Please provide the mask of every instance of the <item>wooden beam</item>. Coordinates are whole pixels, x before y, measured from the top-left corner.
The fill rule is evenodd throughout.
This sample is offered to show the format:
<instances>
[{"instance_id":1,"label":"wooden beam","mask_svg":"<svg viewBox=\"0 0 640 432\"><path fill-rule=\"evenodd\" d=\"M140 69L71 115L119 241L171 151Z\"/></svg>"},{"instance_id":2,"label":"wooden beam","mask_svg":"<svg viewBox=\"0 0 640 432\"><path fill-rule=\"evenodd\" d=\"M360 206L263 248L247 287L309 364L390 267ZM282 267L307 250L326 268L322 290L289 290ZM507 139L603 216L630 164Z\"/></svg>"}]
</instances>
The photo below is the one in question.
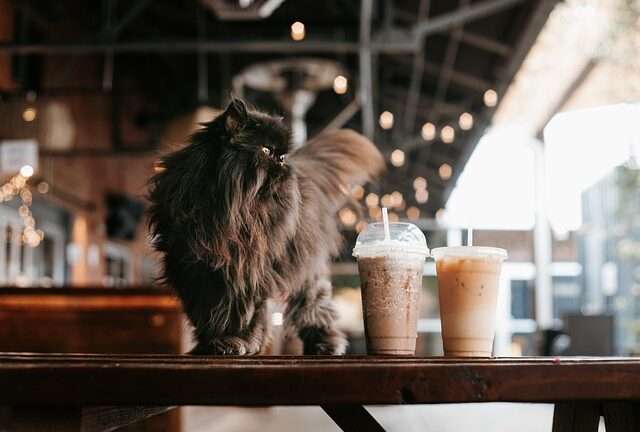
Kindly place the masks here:
<instances>
[{"instance_id":1,"label":"wooden beam","mask_svg":"<svg viewBox=\"0 0 640 432\"><path fill-rule=\"evenodd\" d=\"M404 133L407 134L413 132L416 119L416 112L421 93L425 58L425 47L426 43L424 38L420 38L419 46L413 57L413 63L409 87L407 93L406 107L404 110ZM418 20L424 19L429 16L430 0L421 0L419 5L418 14ZM398 130L397 127L394 132Z\"/></svg>"},{"instance_id":2,"label":"wooden beam","mask_svg":"<svg viewBox=\"0 0 640 432\"><path fill-rule=\"evenodd\" d=\"M355 98L322 129L323 132L332 129L337 129L341 128L357 113L360 108L359 98Z\"/></svg>"},{"instance_id":3,"label":"wooden beam","mask_svg":"<svg viewBox=\"0 0 640 432\"><path fill-rule=\"evenodd\" d=\"M373 100L373 73L371 43L371 24L373 5L372 0L361 0L360 23L359 65L360 71L360 88L359 95L362 112L363 134L373 141L375 132L375 126Z\"/></svg>"},{"instance_id":4,"label":"wooden beam","mask_svg":"<svg viewBox=\"0 0 640 432\"><path fill-rule=\"evenodd\" d=\"M415 25L413 29L413 33L422 37L430 34L442 32L471 21L481 19L518 4L525 0L486 0L467 7L460 8L452 12L430 19L423 20Z\"/></svg>"},{"instance_id":5,"label":"wooden beam","mask_svg":"<svg viewBox=\"0 0 640 432\"><path fill-rule=\"evenodd\" d=\"M424 70L431 75L439 77L442 74L447 74L451 82L463 87L482 93L492 86L490 82L470 74L458 71L452 68L445 68L434 63L426 62L424 66Z\"/></svg>"},{"instance_id":6,"label":"wooden beam","mask_svg":"<svg viewBox=\"0 0 640 432\"><path fill-rule=\"evenodd\" d=\"M455 68L455 64L462 34L463 24L459 24L454 27L449 39L442 68L442 73L439 75L434 97L436 104L445 100L446 100L446 94L453 75L456 74ZM459 0L460 9L465 9L469 7L469 0ZM434 122L438 122L439 118L439 113L435 113L433 120Z\"/></svg>"},{"instance_id":7,"label":"wooden beam","mask_svg":"<svg viewBox=\"0 0 640 432\"><path fill-rule=\"evenodd\" d=\"M505 57L509 56L511 52L511 48L506 44L496 40L474 33L467 31L463 31L461 41L466 44Z\"/></svg>"}]
</instances>

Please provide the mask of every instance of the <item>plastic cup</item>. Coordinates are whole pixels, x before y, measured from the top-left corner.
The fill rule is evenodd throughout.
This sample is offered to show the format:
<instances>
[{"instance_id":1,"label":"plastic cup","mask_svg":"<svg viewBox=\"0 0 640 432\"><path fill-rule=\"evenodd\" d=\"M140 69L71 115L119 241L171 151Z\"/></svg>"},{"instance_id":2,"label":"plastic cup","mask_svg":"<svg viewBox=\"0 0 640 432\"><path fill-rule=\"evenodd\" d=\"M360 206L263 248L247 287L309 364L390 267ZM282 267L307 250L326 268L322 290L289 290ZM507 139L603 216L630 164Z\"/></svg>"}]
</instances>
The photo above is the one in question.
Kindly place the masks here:
<instances>
[{"instance_id":1,"label":"plastic cup","mask_svg":"<svg viewBox=\"0 0 640 432\"><path fill-rule=\"evenodd\" d=\"M352 254L357 258L362 291L363 312L367 349L368 354L395 355L414 355L417 335L418 308L425 260L429 253L425 237L421 230L413 224L405 223L389 223L389 238L385 238L384 225L380 223L369 224L359 235Z\"/></svg>"},{"instance_id":2,"label":"plastic cup","mask_svg":"<svg viewBox=\"0 0 640 432\"><path fill-rule=\"evenodd\" d=\"M435 248L431 253L436 261L436 269L442 328L443 347L445 356L460 357L491 357L495 330L497 299L502 262L507 258L507 251L499 248L468 246Z\"/></svg>"}]
</instances>

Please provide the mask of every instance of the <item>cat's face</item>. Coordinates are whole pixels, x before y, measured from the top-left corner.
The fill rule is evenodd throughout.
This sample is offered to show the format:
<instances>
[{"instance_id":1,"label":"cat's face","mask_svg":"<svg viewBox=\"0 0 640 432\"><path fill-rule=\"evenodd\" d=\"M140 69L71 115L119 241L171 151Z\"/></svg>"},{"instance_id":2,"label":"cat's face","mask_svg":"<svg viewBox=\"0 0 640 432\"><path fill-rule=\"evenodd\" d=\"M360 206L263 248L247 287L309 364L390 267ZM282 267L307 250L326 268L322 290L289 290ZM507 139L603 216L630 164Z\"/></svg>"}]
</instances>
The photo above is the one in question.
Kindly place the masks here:
<instances>
[{"instance_id":1,"label":"cat's face","mask_svg":"<svg viewBox=\"0 0 640 432\"><path fill-rule=\"evenodd\" d=\"M249 192L262 195L266 192L276 192L291 175L291 170L287 160L290 149L290 131L283 122L282 118L274 117L264 113L249 110L241 100L233 100L222 115L220 119L224 126L224 147L220 155L221 173L228 175L241 177L244 189Z\"/></svg>"}]
</instances>

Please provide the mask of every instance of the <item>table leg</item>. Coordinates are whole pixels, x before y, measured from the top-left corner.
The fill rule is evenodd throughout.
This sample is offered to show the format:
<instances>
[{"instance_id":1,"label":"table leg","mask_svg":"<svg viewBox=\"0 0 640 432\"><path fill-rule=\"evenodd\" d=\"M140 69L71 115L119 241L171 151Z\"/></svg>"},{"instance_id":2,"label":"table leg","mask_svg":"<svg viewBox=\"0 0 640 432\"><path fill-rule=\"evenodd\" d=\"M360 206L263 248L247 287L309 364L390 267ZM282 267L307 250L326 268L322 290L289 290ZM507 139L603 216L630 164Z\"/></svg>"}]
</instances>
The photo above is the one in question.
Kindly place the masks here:
<instances>
[{"instance_id":1,"label":"table leg","mask_svg":"<svg viewBox=\"0 0 640 432\"><path fill-rule=\"evenodd\" d=\"M384 429L362 405L323 405L322 408L344 432L384 432Z\"/></svg>"},{"instance_id":2,"label":"table leg","mask_svg":"<svg viewBox=\"0 0 640 432\"><path fill-rule=\"evenodd\" d=\"M620 401L618 402L606 402L603 406L603 412L607 432L634 432L640 430L640 403Z\"/></svg>"},{"instance_id":3,"label":"table leg","mask_svg":"<svg viewBox=\"0 0 640 432\"><path fill-rule=\"evenodd\" d=\"M601 413L601 405L597 402L560 402L555 404L553 422L553 432L597 432Z\"/></svg>"},{"instance_id":4,"label":"table leg","mask_svg":"<svg viewBox=\"0 0 640 432\"><path fill-rule=\"evenodd\" d=\"M133 406L95 406L93 407L85 407L82 411L82 432L95 432L112 431L122 427L144 421L153 417L174 411L176 407L155 407ZM171 428L170 418L165 417L164 422L164 430L176 430Z\"/></svg>"}]
</instances>

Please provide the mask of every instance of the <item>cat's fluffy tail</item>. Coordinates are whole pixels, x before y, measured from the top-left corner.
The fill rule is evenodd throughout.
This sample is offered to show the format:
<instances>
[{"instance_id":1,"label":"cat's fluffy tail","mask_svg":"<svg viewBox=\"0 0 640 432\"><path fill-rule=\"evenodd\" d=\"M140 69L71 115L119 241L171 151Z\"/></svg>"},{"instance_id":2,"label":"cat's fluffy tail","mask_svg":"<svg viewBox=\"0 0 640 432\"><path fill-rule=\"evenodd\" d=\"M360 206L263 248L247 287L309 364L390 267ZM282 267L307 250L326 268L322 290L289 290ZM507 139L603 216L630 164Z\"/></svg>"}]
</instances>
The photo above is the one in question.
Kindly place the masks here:
<instances>
[{"instance_id":1,"label":"cat's fluffy tail","mask_svg":"<svg viewBox=\"0 0 640 432\"><path fill-rule=\"evenodd\" d=\"M290 160L295 166L299 173L310 179L336 207L343 204L349 187L362 184L378 177L385 170L385 164L383 156L372 142L364 136L352 130L346 129L325 131L312 139L293 154Z\"/></svg>"}]
</instances>

